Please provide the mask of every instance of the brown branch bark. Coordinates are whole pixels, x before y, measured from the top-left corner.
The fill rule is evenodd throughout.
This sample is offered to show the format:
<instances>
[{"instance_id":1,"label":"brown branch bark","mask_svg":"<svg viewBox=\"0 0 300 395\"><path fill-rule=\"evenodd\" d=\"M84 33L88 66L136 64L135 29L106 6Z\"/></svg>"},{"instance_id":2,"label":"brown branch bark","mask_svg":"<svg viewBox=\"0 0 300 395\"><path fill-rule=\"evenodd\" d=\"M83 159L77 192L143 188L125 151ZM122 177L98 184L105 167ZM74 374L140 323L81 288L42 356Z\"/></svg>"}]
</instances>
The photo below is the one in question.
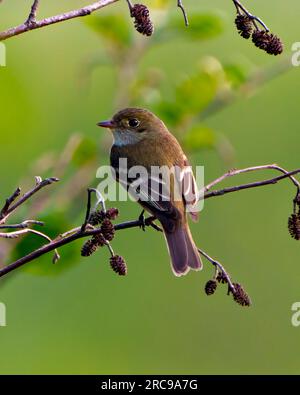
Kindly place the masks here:
<instances>
[{"instance_id":1,"label":"brown branch bark","mask_svg":"<svg viewBox=\"0 0 300 395\"><path fill-rule=\"evenodd\" d=\"M82 238L90 237L94 235L98 234L102 231L99 229L88 230L82 231L80 227L75 233L68 236L60 239L58 238L34 251L12 263L6 266L0 270L0 278L12 271L22 266L27 263L32 261L47 253L51 252L60 247ZM124 222L119 224L115 225L115 230L117 231L131 228L140 227L144 224L140 219L137 220ZM154 218L150 217L145 220L145 226L150 226Z\"/></svg>"},{"instance_id":2,"label":"brown branch bark","mask_svg":"<svg viewBox=\"0 0 300 395\"><path fill-rule=\"evenodd\" d=\"M221 196L225 194L226 194L243 190L253 188L269 185L273 185L284 179L289 178L292 176L300 173L300 169L295 170L277 177L260 181L251 183L243 184L231 187L224 188L219 190L215 190L204 194L204 199L207 199L212 197Z\"/></svg>"},{"instance_id":3,"label":"brown branch bark","mask_svg":"<svg viewBox=\"0 0 300 395\"><path fill-rule=\"evenodd\" d=\"M4 31L0 32L0 41L25 33L29 31L41 28L54 24L66 21L72 19L89 15L94 12L120 0L101 0L93 3L93 4L71 11L53 16L40 20L36 20L36 14L37 8L39 1L34 1L31 12L28 19L23 23L17 26L8 29Z\"/></svg>"},{"instance_id":4,"label":"brown branch bark","mask_svg":"<svg viewBox=\"0 0 300 395\"><path fill-rule=\"evenodd\" d=\"M6 200L5 204L0 212L0 225L4 224L11 213L15 211L17 208L23 204L35 194L40 190L46 186L50 185L55 182L59 182L59 179L54 177L45 179L46 180L41 180L40 177L36 177L36 185L30 190L23 195L20 199L16 201L16 199L20 196L21 190L18 186L17 190Z\"/></svg>"},{"instance_id":5,"label":"brown branch bark","mask_svg":"<svg viewBox=\"0 0 300 395\"><path fill-rule=\"evenodd\" d=\"M101 228L92 229L88 228L87 223L91 207L90 192L93 190L89 190L89 195L85 220L83 225L67 232L34 251L10 264L0 269L0 278L21 266L36 259L49 252L54 251L58 248L79 239L93 236L101 232ZM245 184L235 186L212 191L207 191L204 195L203 199L207 199L211 197L221 196L228 193L235 192L246 189L269 185L273 185L284 179L288 178L292 180L297 189L297 196L299 200L299 183L293 176L300 173L300 169L298 169L288 172L276 165L267 165L237 170L233 170L220 177L211 183L207 185L206 190L222 181L227 177L251 171L271 168L285 173L280 176L256 182ZM115 225L115 229L116 231L134 228L142 228L150 226L157 230L161 229L154 224L155 218L152 216L145 219L145 221L142 216L136 220L123 222ZM26 201L29 197L33 195L32 191L37 189L37 186L22 197L15 205L6 210L10 210L14 207L16 208ZM202 255L207 257L203 250L199 250ZM227 275L225 269L223 275ZM229 280L229 285L231 286L230 278ZM297 203L300 203L298 199ZM223 270L221 266L219 268Z\"/></svg>"},{"instance_id":6,"label":"brown branch bark","mask_svg":"<svg viewBox=\"0 0 300 395\"><path fill-rule=\"evenodd\" d=\"M10 206L19 196L21 192L21 189L18 187L12 194L9 198L7 198L3 207L0 212L0 223L2 223L1 221L6 215Z\"/></svg>"},{"instance_id":7,"label":"brown branch bark","mask_svg":"<svg viewBox=\"0 0 300 395\"><path fill-rule=\"evenodd\" d=\"M31 24L35 24L36 22L37 8L38 10L39 4L39 0L34 0L33 4L32 5L30 13L26 22L25 23L29 25Z\"/></svg>"},{"instance_id":8,"label":"brown branch bark","mask_svg":"<svg viewBox=\"0 0 300 395\"><path fill-rule=\"evenodd\" d=\"M0 229L23 229L27 228L31 225L36 225L43 226L44 224L44 222L33 220L26 220L18 224L0 225Z\"/></svg>"}]
</instances>

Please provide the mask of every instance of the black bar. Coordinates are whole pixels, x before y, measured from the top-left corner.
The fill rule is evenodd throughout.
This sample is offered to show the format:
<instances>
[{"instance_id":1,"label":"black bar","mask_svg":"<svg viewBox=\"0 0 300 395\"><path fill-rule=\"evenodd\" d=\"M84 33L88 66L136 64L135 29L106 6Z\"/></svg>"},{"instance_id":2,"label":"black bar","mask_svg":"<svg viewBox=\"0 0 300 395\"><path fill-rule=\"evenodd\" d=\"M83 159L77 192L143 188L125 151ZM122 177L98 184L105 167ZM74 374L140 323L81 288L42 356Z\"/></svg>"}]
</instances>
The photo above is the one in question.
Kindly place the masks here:
<instances>
[{"instance_id":1,"label":"black bar","mask_svg":"<svg viewBox=\"0 0 300 395\"><path fill-rule=\"evenodd\" d=\"M274 390L287 392L289 385L294 386L300 384L300 376L233 376L171 375L55 375L45 375L29 376L31 375L7 376L2 375L0 379L1 388L8 388L10 392L27 390L31 393L42 394L44 390L55 393L63 391L90 394L95 394L103 392L112 392L120 391L126 393L130 393L158 391L162 392L187 391L197 393L207 393L225 390L232 392L242 392L246 389L252 393L265 390L270 392L274 387Z\"/></svg>"}]
</instances>

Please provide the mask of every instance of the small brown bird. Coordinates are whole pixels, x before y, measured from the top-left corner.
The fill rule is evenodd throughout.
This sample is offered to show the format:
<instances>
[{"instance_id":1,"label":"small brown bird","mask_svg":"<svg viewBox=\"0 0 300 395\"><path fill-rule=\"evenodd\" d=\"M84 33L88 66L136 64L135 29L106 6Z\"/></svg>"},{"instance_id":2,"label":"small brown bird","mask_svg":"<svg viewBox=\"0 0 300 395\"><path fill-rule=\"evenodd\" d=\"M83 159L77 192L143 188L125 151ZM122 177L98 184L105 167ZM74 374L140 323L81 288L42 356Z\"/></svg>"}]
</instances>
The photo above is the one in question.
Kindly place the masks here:
<instances>
[{"instance_id":1,"label":"small brown bird","mask_svg":"<svg viewBox=\"0 0 300 395\"><path fill-rule=\"evenodd\" d=\"M142 188L144 194L138 200L142 207L158 219L162 226L168 247L173 271L176 276L185 275L190 269L199 270L203 267L199 254L192 237L187 220L187 206L195 203L197 187L186 157L180 145L161 120L152 113L144 109L134 108L127 108L114 115L111 120L99 122L98 126L111 129L114 140L110 154L110 162L115 171L116 179L120 182L121 173L128 172L134 166L144 166L149 176L146 182L146 188ZM170 176L168 200L161 190L165 180L159 177L159 193L153 197L153 179L152 172L153 166L160 167L166 167L170 170L175 167L180 168L185 177ZM127 185L127 190L136 179L128 176ZM192 219L197 219L197 214L189 209ZM120 163L126 159L127 168L121 168ZM175 199L175 189L181 191L179 198Z\"/></svg>"}]
</instances>

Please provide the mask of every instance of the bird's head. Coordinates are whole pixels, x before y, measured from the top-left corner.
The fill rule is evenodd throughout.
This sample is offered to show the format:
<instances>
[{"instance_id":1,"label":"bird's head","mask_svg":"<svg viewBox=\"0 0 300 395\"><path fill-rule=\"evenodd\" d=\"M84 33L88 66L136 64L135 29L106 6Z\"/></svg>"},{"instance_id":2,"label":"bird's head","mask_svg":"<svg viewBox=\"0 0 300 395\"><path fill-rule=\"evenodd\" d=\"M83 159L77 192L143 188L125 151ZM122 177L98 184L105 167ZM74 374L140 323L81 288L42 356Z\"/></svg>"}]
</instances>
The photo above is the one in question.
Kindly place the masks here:
<instances>
[{"instance_id":1,"label":"bird's head","mask_svg":"<svg viewBox=\"0 0 300 395\"><path fill-rule=\"evenodd\" d=\"M158 134L163 132L166 130L165 126L161 120L148 110L136 108L127 108L120 111L113 116L111 120L99 122L97 125L111 130L114 137L114 144L121 146L135 144L146 138L154 138L158 137Z\"/></svg>"}]
</instances>

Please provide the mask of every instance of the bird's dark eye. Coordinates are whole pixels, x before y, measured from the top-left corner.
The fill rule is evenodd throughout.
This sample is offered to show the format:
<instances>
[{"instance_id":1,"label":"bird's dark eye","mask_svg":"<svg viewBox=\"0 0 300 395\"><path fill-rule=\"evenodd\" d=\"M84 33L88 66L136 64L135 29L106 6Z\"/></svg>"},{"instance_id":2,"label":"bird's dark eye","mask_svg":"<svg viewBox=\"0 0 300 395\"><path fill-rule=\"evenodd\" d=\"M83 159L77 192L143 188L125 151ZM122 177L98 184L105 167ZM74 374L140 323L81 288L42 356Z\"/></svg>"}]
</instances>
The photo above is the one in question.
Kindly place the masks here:
<instances>
[{"instance_id":1,"label":"bird's dark eye","mask_svg":"<svg viewBox=\"0 0 300 395\"><path fill-rule=\"evenodd\" d=\"M139 126L140 123L137 119L133 118L131 119L129 119L128 124L129 126L134 128Z\"/></svg>"}]
</instances>

